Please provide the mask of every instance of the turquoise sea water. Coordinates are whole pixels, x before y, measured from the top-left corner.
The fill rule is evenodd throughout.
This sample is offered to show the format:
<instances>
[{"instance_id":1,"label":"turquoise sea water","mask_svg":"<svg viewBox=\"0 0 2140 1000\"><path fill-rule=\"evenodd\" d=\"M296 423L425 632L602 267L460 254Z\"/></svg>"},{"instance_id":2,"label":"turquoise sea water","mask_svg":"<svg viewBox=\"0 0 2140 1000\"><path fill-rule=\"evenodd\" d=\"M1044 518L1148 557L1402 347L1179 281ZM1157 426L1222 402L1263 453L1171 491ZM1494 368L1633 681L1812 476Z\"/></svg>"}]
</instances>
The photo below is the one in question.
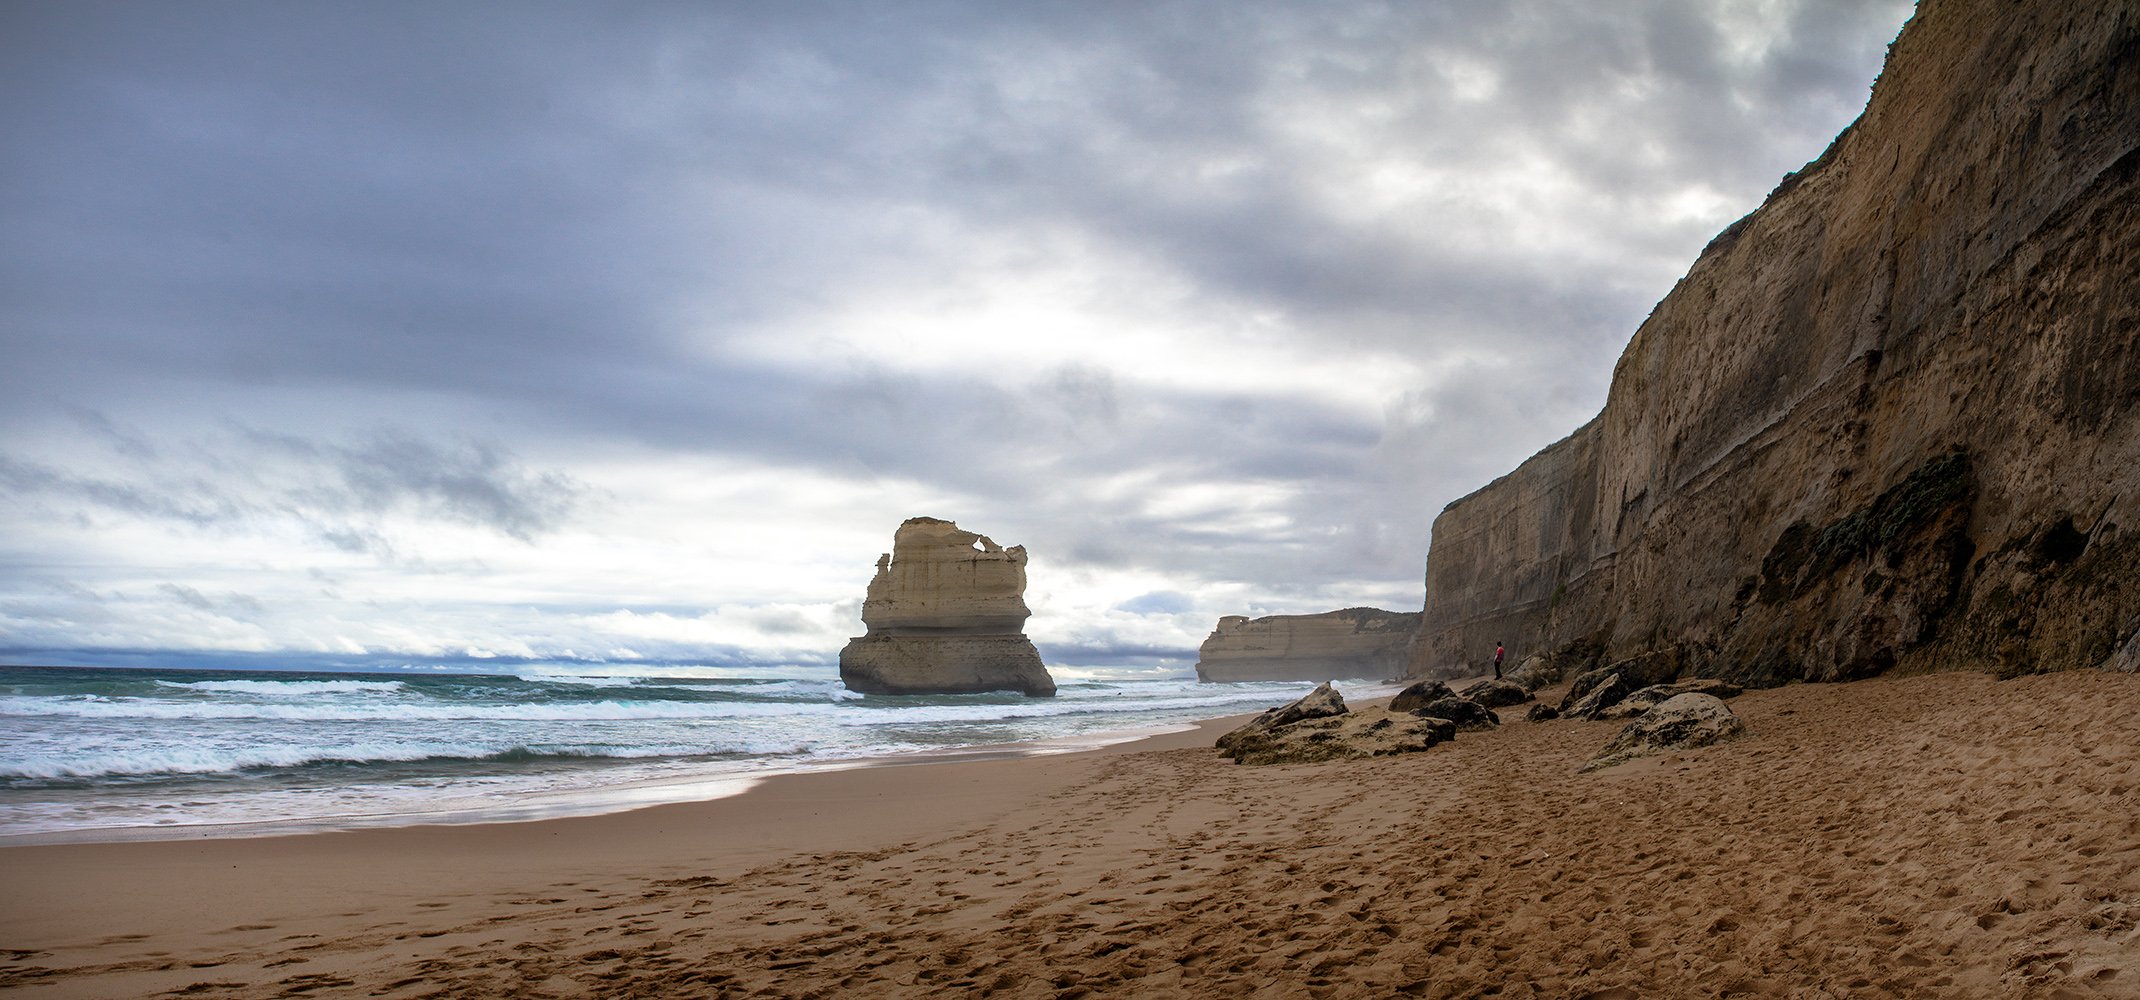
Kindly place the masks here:
<instances>
[{"instance_id":1,"label":"turquoise sea water","mask_svg":"<svg viewBox=\"0 0 2140 1000\"><path fill-rule=\"evenodd\" d=\"M1122 733L1259 710L1297 697L1312 685L1300 683L1199 684L1192 678L1063 681L1053 700L1001 695L866 697L847 692L827 668L650 668L642 671L532 668L508 676L418 671L384 674L22 667L0 667L0 836L91 838L261 832L355 826L534 818L712 797L738 790L755 776L873 759L1002 747L1075 748Z\"/></svg>"}]
</instances>

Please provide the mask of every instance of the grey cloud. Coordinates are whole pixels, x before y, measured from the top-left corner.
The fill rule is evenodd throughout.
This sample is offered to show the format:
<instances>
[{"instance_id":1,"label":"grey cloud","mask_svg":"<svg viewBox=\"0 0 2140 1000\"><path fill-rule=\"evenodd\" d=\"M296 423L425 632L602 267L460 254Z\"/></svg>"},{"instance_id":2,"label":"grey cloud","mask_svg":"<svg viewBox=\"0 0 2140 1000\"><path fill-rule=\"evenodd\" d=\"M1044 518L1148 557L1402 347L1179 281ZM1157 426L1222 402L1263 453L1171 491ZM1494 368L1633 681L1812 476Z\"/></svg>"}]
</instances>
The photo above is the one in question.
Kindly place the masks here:
<instances>
[{"instance_id":1,"label":"grey cloud","mask_svg":"<svg viewBox=\"0 0 2140 1000\"><path fill-rule=\"evenodd\" d=\"M638 237L617 231L618 197L607 187L601 142L560 146L573 127L515 91L540 77L534 67L496 58L498 35L441 9L300 10L271 5L174 8L84 5L67 15L32 10L8 54L22 80L0 102L16 142L0 158L8 182L0 207L10 221L0 252L15 316L9 347L77 378L145 367L212 381L252 383L329 378L412 385L465 385L472 373L523 384L620 344L645 324L621 324L638 290L613 264ZM396 30L424 17L448 19L433 32ZM567 56L573 47L554 37L547 57Z\"/></svg>"},{"instance_id":2,"label":"grey cloud","mask_svg":"<svg viewBox=\"0 0 2140 1000\"><path fill-rule=\"evenodd\" d=\"M1431 216L1370 228L1333 218L1307 195L1330 155L1285 134L1318 107L1390 104L1385 147L1427 163L1484 165L1513 153L1549 153L1611 189L1659 188L1696 175L1760 187L1776 149L1810 145L1795 108L1855 102L1864 84L1822 54L1865 36L1877 10L1802 4L1800 33L1750 69L1726 72L1700 5L1364 5L1308 15L1285 5L1038 5L1014 11L941 3L881 16L858 8L643 7L621 14L552 7L499 18L468 9L386 4L327 11L254 4L169 9L96 5L18 12L13 94L0 107L18 140L4 157L10 237L0 239L26 357L85 376L132 364L248 383L350 379L514 396L637 355L632 367L673 362L680 329L665 303L684 287L720 303L710 332L769 318L915 250L913 234L877 224L886 207L922 203L998 229L1069 224L1230 294L1303 314L1339 342L1564 330L1586 305L1520 264L1489 265L1402 235L1436 225ZM1505 93L1487 107L1462 104L1422 67L1434 52L1463 53L1500 73ZM1584 130L1585 118L1622 110L1594 96L1643 78L1657 81L1642 118ZM1195 165L1225 159L1247 165L1228 179L1204 179ZM1612 303L1615 317L1644 304L1636 291ZM1683 162L1650 163L1657 149L1683 152Z\"/></svg>"},{"instance_id":3,"label":"grey cloud","mask_svg":"<svg viewBox=\"0 0 2140 1000\"><path fill-rule=\"evenodd\" d=\"M1273 601L1369 594L1412 603L1433 513L1590 416L1625 338L1715 229L1713 220L1655 218L1655 201L1701 183L1742 211L1849 119L1905 4L1823 0L1742 6L1699 3L974 3L824 3L499 7L390 2L335 6L263 3L10 5L0 16L0 356L0 432L27 437L60 411L103 450L92 463L25 447L0 454L0 490L51 512L105 510L217 531L294 517L328 547L409 566L376 523L396 511L534 541L605 501L564 469L533 468L514 457L558 439L917 483L992 506L990 529L1060 563L1159 570L1186 582L1249 583ZM1208 392L1125 377L1129 359L1093 358L1036 378L903 372L840 356L807 368L735 361L724 346L892 290L958 290L981 258L1010 271L1054 265L1048 233L1180 297L1153 315L1262 314L1329 354L1371 350L1455 370L1453 378L1389 401L1379 422L1305 392ZM1163 485L1241 484L1283 495L1254 527L1201 513L1153 514L1145 496L1100 497L1092 483L1139 474ZM1383 163L1456 179L1372 213L1360 172ZM1495 177L1529 168L1569 186L1550 204L1495 203ZM1731 50L1733 18L1774 13L1754 56ZM213 440L158 426L170 414L240 428Z\"/></svg>"},{"instance_id":4,"label":"grey cloud","mask_svg":"<svg viewBox=\"0 0 2140 1000\"><path fill-rule=\"evenodd\" d=\"M104 413L71 404L65 407L66 412L81 426L103 442L117 454L127 459L137 461L152 461L159 457L154 445L138 428L122 427Z\"/></svg>"},{"instance_id":5,"label":"grey cloud","mask_svg":"<svg viewBox=\"0 0 2140 1000\"><path fill-rule=\"evenodd\" d=\"M1192 647L1184 648L1132 642L1117 642L1103 637L1088 641L1036 643L1044 662L1053 665L1070 665L1084 667L1137 667L1169 669L1184 669L1196 661L1196 650Z\"/></svg>"},{"instance_id":6,"label":"grey cloud","mask_svg":"<svg viewBox=\"0 0 2140 1000\"><path fill-rule=\"evenodd\" d=\"M216 604L200 592L190 587L168 583L158 585L159 590L186 606L203 611L215 611Z\"/></svg>"},{"instance_id":7,"label":"grey cloud","mask_svg":"<svg viewBox=\"0 0 2140 1000\"><path fill-rule=\"evenodd\" d=\"M196 610L228 616L232 612L257 615L264 611L265 607L258 599L246 594L231 592L213 598L194 587L166 582L158 585L156 589L179 603Z\"/></svg>"},{"instance_id":8,"label":"grey cloud","mask_svg":"<svg viewBox=\"0 0 2140 1000\"><path fill-rule=\"evenodd\" d=\"M1116 605L1115 609L1140 614L1179 614L1195 611L1194 600L1187 595L1176 591L1156 591L1144 594Z\"/></svg>"},{"instance_id":9,"label":"grey cloud","mask_svg":"<svg viewBox=\"0 0 2140 1000\"><path fill-rule=\"evenodd\" d=\"M319 538L338 550L354 554L373 554L385 559L392 559L393 547L384 537L374 531L342 527L322 527L316 531Z\"/></svg>"},{"instance_id":10,"label":"grey cloud","mask_svg":"<svg viewBox=\"0 0 2140 1000\"><path fill-rule=\"evenodd\" d=\"M1471 315L1513 293L1540 291L1539 273L1520 265L1470 266L1466 256L1431 253L1395 232L1339 220L1307 196L1336 153L1300 143L1285 131L1322 107L1344 114L1357 104L1391 104L1383 147L1426 163L1490 168L1516 154L1547 155L1592 178L1606 193L1664 189L1697 175L1759 186L1775 177L1774 151L1819 144L1790 109L1834 90L1854 104L1864 84L1843 74L1785 79L1796 91L1778 93L1766 70L1791 48L1742 71L1721 64L1703 6L1546 5L1544 14L1525 17L1506 4L1367 8L1348 17L1302 18L1281 7L1234 7L1211 23L1161 15L1072 32L1085 55L1071 61L1072 97L1004 113L979 97L953 104L951 129L902 131L987 149L987 160L1021 166L977 174L957 168L972 155L901 145L914 184L946 202L975 203L1029 225L1036 217L1075 220L1238 295L1333 319L1394 315L1429 319ZM1488 105L1467 105L1419 75L1419 45L1487 61L1506 80L1505 94ZM1219 158L1238 158L1250 166L1220 184L1179 172L1182 166ZM1229 73L1190 73L1206 51L1225 53ZM1520 332L1530 314L1492 323L1496 332ZM1610 98L1629 85L1657 91L1639 100ZM1655 163L1655 151L1695 154ZM1595 226L1600 220L1571 218L1571 227ZM1432 215L1410 223L1432 228Z\"/></svg>"},{"instance_id":11,"label":"grey cloud","mask_svg":"<svg viewBox=\"0 0 2140 1000\"><path fill-rule=\"evenodd\" d=\"M556 472L531 472L520 468L502 448L473 442L450 450L402 433L386 433L358 447L336 449L334 457L343 484L363 509L382 512L407 498L448 519L492 528L523 541L555 527L582 503L588 491L570 477Z\"/></svg>"},{"instance_id":12,"label":"grey cloud","mask_svg":"<svg viewBox=\"0 0 2140 1000\"><path fill-rule=\"evenodd\" d=\"M115 599L115 595L102 593L70 580L57 580L48 584L50 592L70 600L93 604L100 604Z\"/></svg>"},{"instance_id":13,"label":"grey cloud","mask_svg":"<svg viewBox=\"0 0 2140 1000\"><path fill-rule=\"evenodd\" d=\"M255 447L313 460L331 470L331 480L297 490L293 496L302 506L328 512L354 512L374 516L406 508L442 520L489 528L524 542L555 528L588 500L590 490L563 472L527 470L505 448L472 439L447 446L399 429L383 429L356 445L325 442L287 434L240 428L241 435ZM388 547L372 532L339 528L321 532L328 541L347 551L385 551Z\"/></svg>"},{"instance_id":14,"label":"grey cloud","mask_svg":"<svg viewBox=\"0 0 2140 1000\"><path fill-rule=\"evenodd\" d=\"M807 636L816 634L821 631L821 623L815 619L798 611L760 612L753 621L758 630L767 634Z\"/></svg>"},{"instance_id":15,"label":"grey cloud","mask_svg":"<svg viewBox=\"0 0 2140 1000\"><path fill-rule=\"evenodd\" d=\"M746 455L780 465L864 465L878 474L922 477L978 492L1021 498L1053 489L1059 482L1153 466L1169 468L1182 477L1314 474L1339 471L1377 437L1377 428L1316 400L1277 396L1211 393L1125 385L1093 371L1073 369L1028 384L963 373L926 377L863 367L821 375L736 366L705 382L654 377L627 395L600 383L561 386L547 401L557 429L594 427L659 443L666 448Z\"/></svg>"},{"instance_id":16,"label":"grey cloud","mask_svg":"<svg viewBox=\"0 0 2140 1000\"><path fill-rule=\"evenodd\" d=\"M0 492L21 497L47 496L148 517L179 521L201 527L241 520L255 511L252 506L197 478L186 478L153 484L133 483L72 472L0 453Z\"/></svg>"},{"instance_id":17,"label":"grey cloud","mask_svg":"<svg viewBox=\"0 0 2140 1000\"><path fill-rule=\"evenodd\" d=\"M395 511L485 528L526 542L555 529L593 498L592 491L566 473L526 468L505 448L476 440L444 444L395 429L382 430L360 443L346 444L240 427L234 429L242 448L223 442L189 441L178 449L130 434L107 442L123 461L117 474L85 474L0 454L0 492L26 500L41 498L61 505L78 504L205 528L233 530L269 517L291 517L318 524L317 535L341 550L391 555L391 545L365 521L349 523L347 516L370 519ZM110 427L111 421L91 412L90 427ZM274 467L278 459L296 459L287 475ZM201 474L201 456L209 456L216 475Z\"/></svg>"}]
</instances>

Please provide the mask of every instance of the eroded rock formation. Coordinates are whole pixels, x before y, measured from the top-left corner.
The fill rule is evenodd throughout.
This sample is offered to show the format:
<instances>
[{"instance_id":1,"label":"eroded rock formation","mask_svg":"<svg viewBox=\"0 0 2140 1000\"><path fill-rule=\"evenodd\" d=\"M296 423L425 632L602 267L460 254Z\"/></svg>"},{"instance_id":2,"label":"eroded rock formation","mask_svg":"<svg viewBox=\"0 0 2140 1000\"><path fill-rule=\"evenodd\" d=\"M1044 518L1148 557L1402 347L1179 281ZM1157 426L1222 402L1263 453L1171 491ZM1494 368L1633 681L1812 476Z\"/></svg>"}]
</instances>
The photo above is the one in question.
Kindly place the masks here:
<instances>
[{"instance_id":1,"label":"eroded rock formation","mask_svg":"<svg viewBox=\"0 0 2140 1000\"><path fill-rule=\"evenodd\" d=\"M1030 613L1023 599L1027 555L1023 547L1002 548L985 536L959 529L954 522L919 516L903 522L895 534L893 551L880 557L861 612L867 633L850 641L840 654L840 677L848 689L869 694L933 694L1017 691L1030 696L1053 696L1056 687L1022 628Z\"/></svg>"},{"instance_id":2,"label":"eroded rock formation","mask_svg":"<svg viewBox=\"0 0 2140 1000\"><path fill-rule=\"evenodd\" d=\"M1579 770L1589 772L1662 752L1706 746L1742 735L1745 726L1724 701L1707 694L1688 693L1675 696L1655 706L1625 727L1603 751Z\"/></svg>"},{"instance_id":3,"label":"eroded rock formation","mask_svg":"<svg viewBox=\"0 0 2140 1000\"><path fill-rule=\"evenodd\" d=\"M1894 45L1864 114L1817 159L1784 180L1759 209L1722 232L1631 339L1599 417L1438 516L1427 566L1426 615L1410 666L1412 676L1462 676L1504 637L1513 657L1586 649L1591 660L1668 650L1675 673L1761 684L1860 677L1888 670L1987 669L2008 673L2106 665L2131 646L2140 611L2140 179L2140 7L2121 1L1925 0Z\"/></svg>"},{"instance_id":4,"label":"eroded rock formation","mask_svg":"<svg viewBox=\"0 0 2140 1000\"><path fill-rule=\"evenodd\" d=\"M2115 672L2140 673L2140 628L2136 628L2133 635L2105 666L2105 669Z\"/></svg>"},{"instance_id":5,"label":"eroded rock formation","mask_svg":"<svg viewBox=\"0 0 2140 1000\"><path fill-rule=\"evenodd\" d=\"M1408 649L1421 616L1415 612L1393 612L1370 608L1355 608L1310 615L1281 615L1250 619L1244 616L1225 616L1200 647L1196 671L1201 681L1269 681L1274 680L1387 679L1401 676L1406 669Z\"/></svg>"},{"instance_id":6,"label":"eroded rock formation","mask_svg":"<svg viewBox=\"0 0 2140 1000\"><path fill-rule=\"evenodd\" d=\"M1413 684L1405 688L1393 697L1387 708L1394 712L1411 712L1442 699L1456 697L1455 692L1444 683L1438 680L1425 680Z\"/></svg>"},{"instance_id":7,"label":"eroded rock formation","mask_svg":"<svg viewBox=\"0 0 2140 1000\"><path fill-rule=\"evenodd\" d=\"M1443 718L1424 718L1372 706L1350 711L1337 691L1327 681L1297 702L1264 712L1249 723L1220 737L1216 744L1221 754L1240 764L1304 763L1419 752L1455 737L1457 726Z\"/></svg>"},{"instance_id":8,"label":"eroded rock formation","mask_svg":"<svg viewBox=\"0 0 2140 1000\"><path fill-rule=\"evenodd\" d=\"M1490 709L1518 705L1532 700L1531 690L1515 681L1506 679L1486 679L1471 685L1461 692L1462 697Z\"/></svg>"},{"instance_id":9,"label":"eroded rock formation","mask_svg":"<svg viewBox=\"0 0 2140 1000\"><path fill-rule=\"evenodd\" d=\"M1596 717L1602 719L1629 719L1642 716L1655 707L1681 694L1698 693L1724 700L1736 697L1743 692L1738 686L1725 681L1713 679L1695 679L1671 684L1655 685L1637 690L1599 712Z\"/></svg>"},{"instance_id":10,"label":"eroded rock formation","mask_svg":"<svg viewBox=\"0 0 2140 1000\"><path fill-rule=\"evenodd\" d=\"M1500 721L1498 714L1480 704L1462 696L1450 696L1433 701L1412 710L1410 714L1421 717L1447 720L1459 731L1486 731L1499 727Z\"/></svg>"}]
</instances>

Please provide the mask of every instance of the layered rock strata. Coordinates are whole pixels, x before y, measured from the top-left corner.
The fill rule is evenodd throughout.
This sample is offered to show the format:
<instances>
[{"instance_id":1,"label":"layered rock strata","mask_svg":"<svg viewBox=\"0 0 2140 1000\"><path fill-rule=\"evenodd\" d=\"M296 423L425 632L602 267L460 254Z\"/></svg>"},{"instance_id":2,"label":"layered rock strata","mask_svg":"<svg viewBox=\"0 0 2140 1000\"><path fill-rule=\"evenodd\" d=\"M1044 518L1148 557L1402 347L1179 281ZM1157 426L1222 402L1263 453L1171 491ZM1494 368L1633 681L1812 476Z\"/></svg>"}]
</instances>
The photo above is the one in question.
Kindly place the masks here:
<instances>
[{"instance_id":1,"label":"layered rock strata","mask_svg":"<svg viewBox=\"0 0 2140 1000\"><path fill-rule=\"evenodd\" d=\"M1785 179L1758 210L1721 232L1631 339L1600 416L1498 480L1446 507L1434 524L1424 622L1409 665L1413 677L1473 674L1502 638L1515 658L1587 648L1608 661L1651 650L1671 651L1676 673L1761 684L1860 677L1888 670L1988 669L2006 673L2106 665L2131 646L2140 610L2140 166L2140 8L2122 0L1925 0L1893 46L1866 110L1819 158Z\"/></svg>"},{"instance_id":2,"label":"layered rock strata","mask_svg":"<svg viewBox=\"0 0 2140 1000\"><path fill-rule=\"evenodd\" d=\"M1211 682L1244 681L1360 679L1387 679L1401 676L1406 669L1409 648L1421 616L1415 612L1393 612L1370 608L1355 608L1310 615L1281 615L1256 618L1224 616L1199 649L1198 679Z\"/></svg>"},{"instance_id":3,"label":"layered rock strata","mask_svg":"<svg viewBox=\"0 0 2140 1000\"><path fill-rule=\"evenodd\" d=\"M893 551L880 557L861 612L867 634L852 639L840 653L840 677L848 689L867 694L941 694L1015 691L1031 696L1053 696L1056 686L1022 627L1030 612L1024 601L1027 555L1022 547L1003 548L985 536L959 529L955 522L919 516L903 522L895 534Z\"/></svg>"}]
</instances>

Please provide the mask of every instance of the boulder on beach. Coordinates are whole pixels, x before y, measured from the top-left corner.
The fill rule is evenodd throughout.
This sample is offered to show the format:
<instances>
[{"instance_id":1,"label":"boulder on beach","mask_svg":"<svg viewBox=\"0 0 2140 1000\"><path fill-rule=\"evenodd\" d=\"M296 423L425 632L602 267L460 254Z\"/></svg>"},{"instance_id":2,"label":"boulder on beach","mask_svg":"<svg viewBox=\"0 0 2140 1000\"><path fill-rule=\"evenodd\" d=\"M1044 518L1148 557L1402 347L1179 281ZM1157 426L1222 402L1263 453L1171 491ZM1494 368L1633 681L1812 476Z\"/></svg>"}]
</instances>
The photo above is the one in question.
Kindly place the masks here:
<instances>
[{"instance_id":1,"label":"boulder on beach","mask_svg":"<svg viewBox=\"0 0 2140 1000\"><path fill-rule=\"evenodd\" d=\"M1532 700L1531 690L1511 679L1486 679L1470 686L1460 692L1461 696L1489 709L1517 705Z\"/></svg>"},{"instance_id":2,"label":"boulder on beach","mask_svg":"<svg viewBox=\"0 0 2140 1000\"><path fill-rule=\"evenodd\" d=\"M1425 705L1438 700L1455 696L1453 690L1441 680L1423 680L1410 685L1394 696L1387 707L1391 712L1412 712Z\"/></svg>"},{"instance_id":3,"label":"boulder on beach","mask_svg":"<svg viewBox=\"0 0 2140 1000\"><path fill-rule=\"evenodd\" d=\"M1541 654L1532 654L1521 661L1517 667L1506 674L1505 679L1521 686L1529 692L1559 681L1561 673L1554 659Z\"/></svg>"},{"instance_id":4,"label":"boulder on beach","mask_svg":"<svg viewBox=\"0 0 2140 1000\"><path fill-rule=\"evenodd\" d=\"M1678 678L1682 671L1682 661L1677 649L1668 648L1644 653L1613 662L1604 668L1613 672L1625 679L1636 689L1668 683Z\"/></svg>"},{"instance_id":5,"label":"boulder on beach","mask_svg":"<svg viewBox=\"0 0 2140 1000\"><path fill-rule=\"evenodd\" d=\"M1589 772L1660 752L1705 746L1741 735L1744 731L1743 723L1723 700L1708 694L1690 693L1675 696L1656 706L1628 725L1597 756L1582 767L1580 772Z\"/></svg>"},{"instance_id":6,"label":"boulder on beach","mask_svg":"<svg viewBox=\"0 0 2140 1000\"><path fill-rule=\"evenodd\" d=\"M1608 668L1598 668L1578 674L1570 684L1562 699L1559 709L1563 715L1568 714L1573 707L1597 687L1617 677L1616 673Z\"/></svg>"},{"instance_id":7,"label":"boulder on beach","mask_svg":"<svg viewBox=\"0 0 2140 1000\"><path fill-rule=\"evenodd\" d=\"M1261 713L1247 724L1220 737L1219 746L1223 749L1231 739L1250 733L1266 731L1307 719L1346 715L1349 710L1341 695L1330 682L1324 682L1308 694L1290 704L1273 708Z\"/></svg>"},{"instance_id":8,"label":"boulder on beach","mask_svg":"<svg viewBox=\"0 0 2140 1000\"><path fill-rule=\"evenodd\" d=\"M1446 719L1454 723L1457 729L1463 731L1482 731L1496 728L1501 724L1498 715L1486 707L1461 696L1454 696L1438 699L1410 712L1418 717Z\"/></svg>"},{"instance_id":9,"label":"boulder on beach","mask_svg":"<svg viewBox=\"0 0 2140 1000\"><path fill-rule=\"evenodd\" d=\"M1375 707L1350 712L1336 690L1327 682L1297 702L1266 711L1247 724L1218 738L1216 745L1221 754L1240 764L1304 763L1418 752L1455 737L1455 724L1443 719L1424 719Z\"/></svg>"},{"instance_id":10,"label":"boulder on beach","mask_svg":"<svg viewBox=\"0 0 2140 1000\"><path fill-rule=\"evenodd\" d=\"M1608 668L1582 675L1559 707L1560 715L1570 718L1595 719L1637 689L1628 679Z\"/></svg>"},{"instance_id":11,"label":"boulder on beach","mask_svg":"<svg viewBox=\"0 0 2140 1000\"><path fill-rule=\"evenodd\" d=\"M1596 717L1607 719L1622 719L1640 716L1656 706L1678 695L1692 693L1706 694L1721 699L1735 698L1742 693L1742 688L1725 681L1703 678L1669 684L1654 685L1632 692L1616 703L1603 709Z\"/></svg>"}]
</instances>

